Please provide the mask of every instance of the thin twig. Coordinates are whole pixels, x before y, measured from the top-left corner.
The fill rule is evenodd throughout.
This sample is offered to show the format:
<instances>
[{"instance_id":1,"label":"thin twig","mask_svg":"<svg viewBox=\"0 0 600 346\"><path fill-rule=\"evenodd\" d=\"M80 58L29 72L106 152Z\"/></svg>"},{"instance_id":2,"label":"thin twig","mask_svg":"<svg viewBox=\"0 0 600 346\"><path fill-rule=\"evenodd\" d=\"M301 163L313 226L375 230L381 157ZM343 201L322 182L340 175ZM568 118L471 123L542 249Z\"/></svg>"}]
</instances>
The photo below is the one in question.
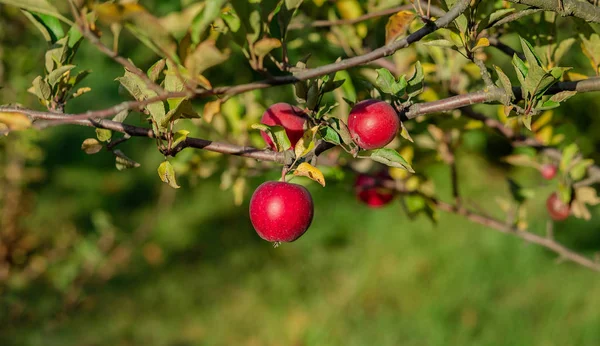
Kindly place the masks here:
<instances>
[{"instance_id":1,"label":"thin twig","mask_svg":"<svg viewBox=\"0 0 600 346\"><path fill-rule=\"evenodd\" d=\"M375 18L391 15L401 11L414 9L414 5L404 5L368 13L359 17L350 19L328 20L321 20L313 21L307 24L299 23L291 23L288 28L290 30L296 30L308 27L327 27L345 25L351 25ZM436 6L430 6L430 11L434 16L439 17L443 16L446 12ZM426 3L420 0L419 3Z\"/></svg>"},{"instance_id":2,"label":"thin twig","mask_svg":"<svg viewBox=\"0 0 600 346\"><path fill-rule=\"evenodd\" d=\"M140 69L127 59L117 54L119 53L115 51L103 44L99 38L95 34L90 31L83 18L79 15L78 11L73 2L73 0L70 0L69 2L73 16L83 36L95 46L101 52L116 62L122 65L126 69L142 79L147 86L159 95L163 95L167 93L165 90L155 83Z\"/></svg>"},{"instance_id":3,"label":"thin twig","mask_svg":"<svg viewBox=\"0 0 600 346\"><path fill-rule=\"evenodd\" d=\"M563 259L573 262L597 272L600 272L600 264L560 244L553 239L538 235L527 231L519 230L512 226L508 225L497 219L485 216L466 209L457 207L439 200L432 200L439 209L451 213L463 216L472 222L477 223L506 234L510 234L531 243L539 245L559 255Z\"/></svg>"}]
</instances>

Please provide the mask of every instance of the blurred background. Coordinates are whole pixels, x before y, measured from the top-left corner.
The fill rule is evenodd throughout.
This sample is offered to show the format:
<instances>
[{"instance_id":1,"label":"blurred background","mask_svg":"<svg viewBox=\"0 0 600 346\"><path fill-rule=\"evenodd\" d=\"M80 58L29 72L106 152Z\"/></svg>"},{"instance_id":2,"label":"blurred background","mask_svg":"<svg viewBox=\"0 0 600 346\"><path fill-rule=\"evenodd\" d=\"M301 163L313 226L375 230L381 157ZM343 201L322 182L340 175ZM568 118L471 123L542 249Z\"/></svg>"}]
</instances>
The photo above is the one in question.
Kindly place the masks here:
<instances>
[{"instance_id":1,"label":"blurred background","mask_svg":"<svg viewBox=\"0 0 600 346\"><path fill-rule=\"evenodd\" d=\"M95 137L94 129L66 126L46 130L14 133L0 140L0 345L499 345L600 345L600 276L586 269L560 260L547 251L456 216L440 212L437 224L422 216L409 219L398 201L378 210L369 208L356 199L353 188L355 176L343 171L334 172L326 188L307 182L317 208L312 226L300 240L275 248L255 235L248 217L248 198L257 185L280 174L274 165L246 164L247 160L220 156L188 149L173 160L181 189L175 190L160 181L155 170L163 158L150 139L138 138L119 146L142 167L121 171L115 170L114 157L105 150L90 157L79 148L84 138ZM536 169L513 169L498 160L512 151L508 144L485 129L465 131L457 156L461 192L471 204L501 217L496 198L510 198L507 175L533 190L536 197L527 202L530 231L544 233L548 217L543 203L556 186L554 182L542 182ZM35 96L26 92L35 76L41 74L46 43L16 8L0 5L0 104L17 103L42 110ZM84 42L75 61L79 68L94 71L84 83L93 91L67 105L68 113L104 108L127 99L113 79L123 74L122 68ZM587 156L598 159L600 126L598 94L577 95L554 112L555 130L570 142L575 140ZM270 103L294 100L291 86L250 93L233 100L224 113L222 126L232 137L245 132ZM600 214L595 207L590 223L572 218L555 226L556 239L589 256L600 248ZM300 48L291 61L315 50L314 66L348 54L333 39L316 31L295 33ZM228 62L206 74L214 86L258 80L240 54L233 54ZM433 181L439 198L450 201L450 168L437 160L414 164L416 170ZM119 51L144 69L150 67L158 58L124 32ZM149 11L160 17L182 9L189 1L143 1ZM210 139L228 140L217 133L187 120L180 125ZM575 49L567 64L586 74L580 51ZM255 133L236 140L264 147ZM490 48L490 59L497 64L506 64L507 59ZM348 84L355 82L355 96L363 99L354 69ZM321 18L315 3L306 8L308 17ZM384 28L386 20L369 23L370 33ZM481 106L480 110L495 117L498 106ZM141 117L132 115L127 122L144 126ZM375 34L364 39L370 43L383 41ZM232 188L239 176L244 182ZM400 52L395 61L407 58Z\"/></svg>"}]
</instances>

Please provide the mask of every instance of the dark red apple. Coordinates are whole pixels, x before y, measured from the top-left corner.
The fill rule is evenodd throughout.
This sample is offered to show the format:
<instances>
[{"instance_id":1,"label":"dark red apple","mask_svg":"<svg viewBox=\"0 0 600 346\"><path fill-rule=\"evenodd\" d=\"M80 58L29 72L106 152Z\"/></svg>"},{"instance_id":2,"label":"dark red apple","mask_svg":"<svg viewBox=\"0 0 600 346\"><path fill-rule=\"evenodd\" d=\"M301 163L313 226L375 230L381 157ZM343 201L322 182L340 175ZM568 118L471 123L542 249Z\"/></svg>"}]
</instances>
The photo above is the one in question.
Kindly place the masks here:
<instances>
[{"instance_id":1,"label":"dark red apple","mask_svg":"<svg viewBox=\"0 0 600 346\"><path fill-rule=\"evenodd\" d=\"M356 144L363 149L368 150L381 148L390 143L394 138L400 126L400 119L393 107L384 101L373 99L368 99L360 102L354 105L349 115L348 122L348 127L351 135Z\"/></svg>"},{"instance_id":2,"label":"dark red apple","mask_svg":"<svg viewBox=\"0 0 600 346\"><path fill-rule=\"evenodd\" d=\"M304 126L308 118L306 114L302 109L286 103L276 103L268 108L264 113L261 119L261 123L266 125L273 126L278 125L284 128L292 146L293 147L303 135L305 130ZM272 150L276 150L276 146L265 132L261 132L262 137Z\"/></svg>"},{"instance_id":3,"label":"dark red apple","mask_svg":"<svg viewBox=\"0 0 600 346\"><path fill-rule=\"evenodd\" d=\"M383 183L386 181L394 181L387 172L383 171L375 175L361 174L358 175L354 185L358 199L372 208L378 208L386 205L394 199L394 192L387 188L383 187Z\"/></svg>"},{"instance_id":4,"label":"dark red apple","mask_svg":"<svg viewBox=\"0 0 600 346\"><path fill-rule=\"evenodd\" d=\"M558 197L557 193L552 193L548 198L546 202L546 207L549 214L552 219L556 221L562 221L568 218L570 213L570 205L566 204Z\"/></svg>"},{"instance_id":5,"label":"dark red apple","mask_svg":"<svg viewBox=\"0 0 600 346\"><path fill-rule=\"evenodd\" d=\"M262 184L256 189L252 196L250 201L249 212L252 224L259 236L265 240L272 242L291 242L297 239L304 234L309 227L312 221L314 212L314 207L312 197L306 188L300 185L284 182L269 181Z\"/></svg>"},{"instance_id":6,"label":"dark red apple","mask_svg":"<svg viewBox=\"0 0 600 346\"><path fill-rule=\"evenodd\" d=\"M545 164L541 166L540 171L541 174L544 179L548 180L552 180L556 175L558 169L556 165L550 164Z\"/></svg>"}]
</instances>

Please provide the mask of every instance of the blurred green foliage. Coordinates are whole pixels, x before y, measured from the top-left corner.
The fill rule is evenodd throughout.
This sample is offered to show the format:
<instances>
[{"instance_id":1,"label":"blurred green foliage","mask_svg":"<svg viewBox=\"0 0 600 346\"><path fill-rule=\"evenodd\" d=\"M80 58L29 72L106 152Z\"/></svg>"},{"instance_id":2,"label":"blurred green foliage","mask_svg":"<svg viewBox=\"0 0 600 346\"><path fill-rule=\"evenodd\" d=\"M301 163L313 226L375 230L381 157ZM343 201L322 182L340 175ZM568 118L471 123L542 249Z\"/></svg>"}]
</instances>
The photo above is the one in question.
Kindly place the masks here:
<instances>
[{"instance_id":1,"label":"blurred green foliage","mask_svg":"<svg viewBox=\"0 0 600 346\"><path fill-rule=\"evenodd\" d=\"M423 217L409 221L397 202L381 210L371 210L356 202L351 186L354 177L344 174L324 188L309 185L318 206L312 228L302 239L275 249L255 235L247 216L247 203L235 207L231 191L222 191L224 165L239 167L244 159L232 158L225 162L211 162L211 155L188 149L173 160L183 189L174 190L159 181L155 170L163 159L150 140L140 139L122 144L122 150L142 164L140 168L118 172L114 165L114 157L105 152L90 157L80 150L80 142L95 135L93 128L59 127L39 132L18 132L0 140L1 215L2 252L11 244L10 263L0 266L0 345L12 345L476 345L600 345L599 282L590 271L567 264L555 265L553 256L540 249L444 213L436 226ZM537 197L529 201L530 230L542 233L547 225L543 202L555 185L539 182L533 169L510 169L498 159L512 151L506 141L480 128L465 132L458 156L462 193L478 208L498 210L494 197L510 198L505 174L534 189ZM25 91L41 71L46 42L16 8L0 5L0 104L16 103L37 107L38 101ZM124 100L114 79L123 74L122 68L85 43L75 59L79 69L93 69L86 82L93 91L67 104L69 113L104 108ZM555 111L556 130L578 144L586 156L598 159L600 119L591 111L600 107L597 95L576 96ZM294 62L307 52L318 52L310 61L315 66L363 49L354 45L357 33L337 32L327 36L314 29L292 33L291 43L303 48L290 54ZM257 141L241 134L269 103L294 100L291 86L249 93L225 104L237 118L225 118L235 140ZM555 227L557 239L583 253L591 253L600 246L598 221L570 220ZM205 74L213 85L239 84L261 78L240 54L233 55L227 63ZM149 68L158 56L124 32L119 52L143 68ZM442 199L450 199L449 169L427 157L420 168L434 182ZM143 1L153 14L162 16L186 7L191 1L153 1ZM346 95L369 96L357 69L344 73ZM385 21L375 21L361 42L373 47L383 44ZM277 171L249 178L244 196L266 179L278 179ZM583 74L585 61L579 52L568 56L566 65ZM313 1L301 15L315 19L328 18ZM495 117L497 106L477 106L478 110ZM502 66L503 57L490 49L490 60ZM354 33L350 46L333 44ZM127 122L143 125L141 117L131 115ZM394 58L401 62L415 52L411 50ZM212 139L220 139L216 134L201 128ZM516 35L506 42L517 48ZM420 132L425 125L415 123L413 129ZM327 3L335 13L343 10Z\"/></svg>"}]
</instances>

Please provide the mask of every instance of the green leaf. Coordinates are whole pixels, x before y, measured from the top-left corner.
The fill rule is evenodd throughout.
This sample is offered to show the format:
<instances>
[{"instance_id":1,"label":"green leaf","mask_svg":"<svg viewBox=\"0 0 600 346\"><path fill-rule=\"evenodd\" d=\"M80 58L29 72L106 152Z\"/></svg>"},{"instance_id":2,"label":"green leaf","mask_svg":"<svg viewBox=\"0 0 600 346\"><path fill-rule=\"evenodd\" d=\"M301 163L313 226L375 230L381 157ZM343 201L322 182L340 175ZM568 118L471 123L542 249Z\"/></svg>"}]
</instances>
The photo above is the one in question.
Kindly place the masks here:
<instances>
[{"instance_id":1,"label":"green leaf","mask_svg":"<svg viewBox=\"0 0 600 346\"><path fill-rule=\"evenodd\" d=\"M532 116L530 115L521 115L520 117L524 126L530 131L531 131Z\"/></svg>"},{"instance_id":2,"label":"green leaf","mask_svg":"<svg viewBox=\"0 0 600 346\"><path fill-rule=\"evenodd\" d=\"M160 59L149 68L147 72L147 77L148 75L149 79L155 82L159 79L160 75L165 67L166 63L166 59Z\"/></svg>"},{"instance_id":3,"label":"green leaf","mask_svg":"<svg viewBox=\"0 0 600 346\"><path fill-rule=\"evenodd\" d=\"M33 85L35 94L39 99L44 100L49 100L51 96L51 89L47 82L43 80L41 76L39 76L34 79L32 83Z\"/></svg>"},{"instance_id":4,"label":"green leaf","mask_svg":"<svg viewBox=\"0 0 600 346\"><path fill-rule=\"evenodd\" d=\"M387 94L395 95L403 91L400 84L396 82L395 78L390 71L384 68L375 70L377 71L377 77L375 82L377 86L382 91Z\"/></svg>"},{"instance_id":5,"label":"green leaf","mask_svg":"<svg viewBox=\"0 0 600 346\"><path fill-rule=\"evenodd\" d=\"M330 127L339 134L340 140L341 138L342 143L349 144L353 143L352 137L349 131L347 126L341 119L334 117L330 117L327 121Z\"/></svg>"},{"instance_id":6,"label":"green leaf","mask_svg":"<svg viewBox=\"0 0 600 346\"><path fill-rule=\"evenodd\" d=\"M541 60L536 54L533 48L530 43L521 37L520 38L522 48L530 69L535 66L541 68L542 65Z\"/></svg>"},{"instance_id":7,"label":"green leaf","mask_svg":"<svg viewBox=\"0 0 600 346\"><path fill-rule=\"evenodd\" d=\"M83 141L81 148L85 153L90 155L93 154L98 153L103 147L103 146L99 141L94 138L88 138Z\"/></svg>"},{"instance_id":8,"label":"green leaf","mask_svg":"<svg viewBox=\"0 0 600 346\"><path fill-rule=\"evenodd\" d=\"M579 153L579 149L577 145L578 144L573 143L569 145L563 150L563 151L560 164L560 170L563 171L567 171L567 170L570 166L572 161L575 156L575 155Z\"/></svg>"},{"instance_id":9,"label":"green leaf","mask_svg":"<svg viewBox=\"0 0 600 346\"><path fill-rule=\"evenodd\" d=\"M77 73L77 74L73 76L72 74L70 78L69 79L68 84L72 86L73 87L77 85L79 83L92 72L89 70L84 70Z\"/></svg>"},{"instance_id":10,"label":"green leaf","mask_svg":"<svg viewBox=\"0 0 600 346\"><path fill-rule=\"evenodd\" d=\"M283 127L278 125L274 126L270 126L263 124L254 124L250 127L253 129L257 129L264 132L269 136L279 152L287 150L291 148L291 144Z\"/></svg>"},{"instance_id":11,"label":"green leaf","mask_svg":"<svg viewBox=\"0 0 600 346\"><path fill-rule=\"evenodd\" d=\"M162 181L166 183L170 186L176 189L180 188L176 181L175 172L173 167L170 163L169 161L163 161L159 166L157 170L159 176Z\"/></svg>"},{"instance_id":12,"label":"green leaf","mask_svg":"<svg viewBox=\"0 0 600 346\"><path fill-rule=\"evenodd\" d=\"M513 180L511 179L507 179L509 184L509 189L512 196L514 200L520 204L524 202L526 200L530 198L534 197L535 193L533 190L529 189L523 187Z\"/></svg>"},{"instance_id":13,"label":"green leaf","mask_svg":"<svg viewBox=\"0 0 600 346\"><path fill-rule=\"evenodd\" d=\"M393 149L384 148L374 150L361 152L360 156L368 157L375 161L386 165L392 167L401 168L413 173L415 172L411 166L397 151Z\"/></svg>"},{"instance_id":14,"label":"green leaf","mask_svg":"<svg viewBox=\"0 0 600 346\"><path fill-rule=\"evenodd\" d=\"M427 204L425 199L423 196L417 195L405 195L407 196L403 196L406 207L408 212L414 215L423 210L424 210Z\"/></svg>"},{"instance_id":15,"label":"green leaf","mask_svg":"<svg viewBox=\"0 0 600 346\"><path fill-rule=\"evenodd\" d=\"M554 62L555 64L559 64L562 58L566 52L570 50L571 46L576 42L576 38L572 37L564 40L560 42L554 53Z\"/></svg>"},{"instance_id":16,"label":"green leaf","mask_svg":"<svg viewBox=\"0 0 600 346\"><path fill-rule=\"evenodd\" d=\"M66 23L72 24L68 19L61 15L57 9L46 0L0 0L0 2L5 4L15 6L27 10L53 16L57 18Z\"/></svg>"},{"instance_id":17,"label":"green leaf","mask_svg":"<svg viewBox=\"0 0 600 346\"><path fill-rule=\"evenodd\" d=\"M562 91L552 96L550 99L551 100L558 103L563 102L567 100L573 96L578 92L576 91Z\"/></svg>"},{"instance_id":18,"label":"green leaf","mask_svg":"<svg viewBox=\"0 0 600 346\"><path fill-rule=\"evenodd\" d=\"M99 141L102 142L106 142L110 140L112 136L112 131L107 129L102 129L98 128L94 131L96 131L96 135Z\"/></svg>"},{"instance_id":19,"label":"green leaf","mask_svg":"<svg viewBox=\"0 0 600 346\"><path fill-rule=\"evenodd\" d=\"M574 181L578 181L582 179L583 179L586 174L588 168L594 164L594 160L590 159L586 159L580 161L574 165L573 166L569 172L569 174Z\"/></svg>"},{"instance_id":20,"label":"green leaf","mask_svg":"<svg viewBox=\"0 0 600 346\"><path fill-rule=\"evenodd\" d=\"M318 105L319 100L320 92L317 81L316 80L312 80L309 85L306 102L306 107L311 110L314 110Z\"/></svg>"},{"instance_id":21,"label":"green leaf","mask_svg":"<svg viewBox=\"0 0 600 346\"><path fill-rule=\"evenodd\" d=\"M215 19L220 16L221 9L226 0L212 0L210 1L204 1L205 5L203 9L194 19L190 28L191 36L193 43L197 44L201 41L201 37L204 32Z\"/></svg>"},{"instance_id":22,"label":"green leaf","mask_svg":"<svg viewBox=\"0 0 600 346\"><path fill-rule=\"evenodd\" d=\"M76 67L75 65L65 65L60 67L59 67L53 71L49 74L48 73L47 79L48 83L53 87L61 80L65 73L66 73Z\"/></svg>"},{"instance_id":23,"label":"green leaf","mask_svg":"<svg viewBox=\"0 0 600 346\"><path fill-rule=\"evenodd\" d=\"M484 26L479 28L481 28L481 29L489 27L493 25L494 23L510 14L515 11L515 8L510 8L506 9L503 9L497 10L491 13L486 22L488 23Z\"/></svg>"},{"instance_id":24,"label":"green leaf","mask_svg":"<svg viewBox=\"0 0 600 346\"><path fill-rule=\"evenodd\" d=\"M47 42L54 43L60 39L65 36L65 34L61 23L56 17L40 13L22 10L23 14L35 25L42 34Z\"/></svg>"},{"instance_id":25,"label":"green leaf","mask_svg":"<svg viewBox=\"0 0 600 346\"><path fill-rule=\"evenodd\" d=\"M498 66L494 66L495 69L497 73L499 79L498 80L500 85L503 89L508 97L508 102L502 102L506 105L510 104L510 103L514 98L514 94L512 90L512 85L509 78L508 77Z\"/></svg>"},{"instance_id":26,"label":"green leaf","mask_svg":"<svg viewBox=\"0 0 600 346\"><path fill-rule=\"evenodd\" d=\"M408 81L408 85L406 91L410 97L415 97L423 91L423 86L424 74L423 69L420 62L418 60L415 66L415 73Z\"/></svg>"},{"instance_id":27,"label":"green leaf","mask_svg":"<svg viewBox=\"0 0 600 346\"><path fill-rule=\"evenodd\" d=\"M329 79L323 86L322 91L323 93L330 92L340 87L344 84L345 80L344 79L338 80Z\"/></svg>"},{"instance_id":28,"label":"green leaf","mask_svg":"<svg viewBox=\"0 0 600 346\"><path fill-rule=\"evenodd\" d=\"M224 62L229 58L229 51L221 51L215 46L215 42L209 40L200 43L192 53L188 55L185 62L185 66L191 76L195 76L201 74L208 69Z\"/></svg>"},{"instance_id":29,"label":"green leaf","mask_svg":"<svg viewBox=\"0 0 600 346\"><path fill-rule=\"evenodd\" d=\"M134 98L139 101L157 96L156 92L150 89L142 79L138 76L129 71L126 70L123 77L118 77L117 79ZM162 124L164 124L166 116L165 108L163 102L156 102L150 104L145 107L148 111L154 120L159 126L161 130L165 130Z\"/></svg>"},{"instance_id":30,"label":"green leaf","mask_svg":"<svg viewBox=\"0 0 600 346\"><path fill-rule=\"evenodd\" d=\"M537 106L536 109L539 110L547 110L556 108L560 106L560 103L549 99L542 103L541 106Z\"/></svg>"},{"instance_id":31,"label":"green leaf","mask_svg":"<svg viewBox=\"0 0 600 346\"><path fill-rule=\"evenodd\" d=\"M329 126L324 126L319 129L319 133L321 136L321 138L327 142L337 145L341 145L341 140L340 136L334 129Z\"/></svg>"},{"instance_id":32,"label":"green leaf","mask_svg":"<svg viewBox=\"0 0 600 346\"><path fill-rule=\"evenodd\" d=\"M528 69L524 62L516 55L518 54L513 54L512 64L514 67L521 86L523 86L525 82L525 79L528 73ZM524 87L522 87L522 95L524 98L528 95Z\"/></svg>"},{"instance_id":33,"label":"green leaf","mask_svg":"<svg viewBox=\"0 0 600 346\"><path fill-rule=\"evenodd\" d=\"M174 134L172 146L175 147L181 143L186 140L190 132L191 131L184 130L180 130L174 133Z\"/></svg>"}]
</instances>

